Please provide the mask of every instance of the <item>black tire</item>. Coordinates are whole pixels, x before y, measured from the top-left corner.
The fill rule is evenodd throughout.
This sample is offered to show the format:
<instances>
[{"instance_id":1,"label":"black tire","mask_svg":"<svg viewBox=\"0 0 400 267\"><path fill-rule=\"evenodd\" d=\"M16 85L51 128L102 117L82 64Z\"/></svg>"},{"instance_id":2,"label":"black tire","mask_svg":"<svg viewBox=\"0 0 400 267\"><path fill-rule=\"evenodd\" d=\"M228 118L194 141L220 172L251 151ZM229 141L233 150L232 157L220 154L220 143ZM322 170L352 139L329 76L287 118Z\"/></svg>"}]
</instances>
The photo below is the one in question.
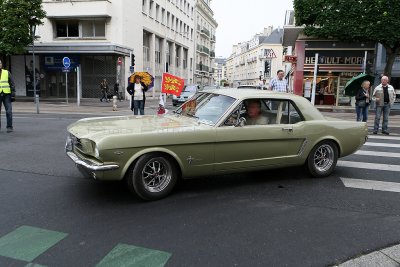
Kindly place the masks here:
<instances>
[{"instance_id":1,"label":"black tire","mask_svg":"<svg viewBox=\"0 0 400 267\"><path fill-rule=\"evenodd\" d=\"M142 156L136 161L136 163L129 168L127 179L128 186L131 191L135 193L141 198L145 200L157 200L165 197L170 194L178 179L178 168L176 163L170 156L154 153L150 153Z\"/></svg>"},{"instance_id":2,"label":"black tire","mask_svg":"<svg viewBox=\"0 0 400 267\"><path fill-rule=\"evenodd\" d=\"M338 150L337 145L333 142L328 140L324 140L317 144L311 151L308 157L307 162L307 166L308 170L313 177L319 178L329 176L333 171L337 163L338 157Z\"/></svg>"}]
</instances>

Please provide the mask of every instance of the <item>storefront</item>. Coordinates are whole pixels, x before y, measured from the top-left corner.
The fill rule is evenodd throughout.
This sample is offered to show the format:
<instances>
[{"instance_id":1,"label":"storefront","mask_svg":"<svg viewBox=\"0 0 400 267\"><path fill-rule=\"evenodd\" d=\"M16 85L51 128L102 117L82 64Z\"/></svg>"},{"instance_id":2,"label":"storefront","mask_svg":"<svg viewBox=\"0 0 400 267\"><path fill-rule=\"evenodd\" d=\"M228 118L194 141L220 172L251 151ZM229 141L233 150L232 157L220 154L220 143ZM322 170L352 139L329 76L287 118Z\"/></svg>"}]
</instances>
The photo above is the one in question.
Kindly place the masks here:
<instances>
[{"instance_id":1,"label":"storefront","mask_svg":"<svg viewBox=\"0 0 400 267\"><path fill-rule=\"evenodd\" d=\"M294 89L295 93L311 99L313 85L316 56L318 53L318 59L315 92L315 104L320 105L351 105L351 97L344 95L344 88L346 83L353 77L363 72L365 67L367 70L372 69L375 53L375 46L372 44L363 44L355 43L353 44L330 41L296 40L296 47L297 63L293 73L294 77Z\"/></svg>"},{"instance_id":2,"label":"storefront","mask_svg":"<svg viewBox=\"0 0 400 267\"><path fill-rule=\"evenodd\" d=\"M34 82L36 82L36 91L41 97L48 98L63 98L67 96L71 98L77 98L77 84L81 84L83 98L99 98L101 94L99 87L100 82L104 79L107 79L110 90L113 90L114 84L118 82L121 91L125 86L126 77L125 62L129 62L130 50L121 47L110 45L95 45L87 46L83 45L75 46L35 46L35 61L30 50L28 55L12 56L12 71L16 84L17 95L24 96L34 96ZM67 56L70 60L70 67L67 73L63 65L63 58ZM33 73L33 63L35 63L35 80Z\"/></svg>"}]
</instances>

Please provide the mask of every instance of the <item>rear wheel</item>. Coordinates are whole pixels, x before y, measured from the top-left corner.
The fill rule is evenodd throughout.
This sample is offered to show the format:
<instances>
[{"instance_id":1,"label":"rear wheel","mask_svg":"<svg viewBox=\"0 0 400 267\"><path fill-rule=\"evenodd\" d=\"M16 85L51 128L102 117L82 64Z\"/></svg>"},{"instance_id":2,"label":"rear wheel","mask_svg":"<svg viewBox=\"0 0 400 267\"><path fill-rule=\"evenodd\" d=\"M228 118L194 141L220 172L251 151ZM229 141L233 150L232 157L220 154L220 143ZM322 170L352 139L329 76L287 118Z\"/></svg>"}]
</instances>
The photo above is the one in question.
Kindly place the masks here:
<instances>
[{"instance_id":1,"label":"rear wheel","mask_svg":"<svg viewBox=\"0 0 400 267\"><path fill-rule=\"evenodd\" d=\"M129 188L141 198L145 200L157 200L166 197L173 189L178 179L178 172L177 165L173 159L166 155L150 153L140 157L134 165L130 167L127 180Z\"/></svg>"},{"instance_id":2,"label":"rear wheel","mask_svg":"<svg viewBox=\"0 0 400 267\"><path fill-rule=\"evenodd\" d=\"M323 177L329 176L333 171L337 163L338 157L338 149L336 144L331 141L325 140L317 144L311 151L308 157L307 164L308 169L311 175L318 178Z\"/></svg>"}]
</instances>

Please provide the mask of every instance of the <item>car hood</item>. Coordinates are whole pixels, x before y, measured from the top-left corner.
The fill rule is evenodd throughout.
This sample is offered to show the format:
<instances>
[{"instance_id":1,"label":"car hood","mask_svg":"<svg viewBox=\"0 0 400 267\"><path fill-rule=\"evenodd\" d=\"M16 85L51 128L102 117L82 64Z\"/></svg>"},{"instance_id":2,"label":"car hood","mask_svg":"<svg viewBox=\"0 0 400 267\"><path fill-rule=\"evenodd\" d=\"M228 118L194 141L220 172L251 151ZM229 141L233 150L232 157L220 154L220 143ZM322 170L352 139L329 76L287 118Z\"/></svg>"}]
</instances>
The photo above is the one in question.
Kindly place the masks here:
<instances>
[{"instance_id":1,"label":"car hood","mask_svg":"<svg viewBox=\"0 0 400 267\"><path fill-rule=\"evenodd\" d=\"M200 123L196 119L184 116L170 115L165 115L161 116L157 115L148 115L144 116L119 116L95 118L90 118L82 119L68 126L68 131L75 136L79 138L87 138L96 142L106 137L120 135L129 135L152 134L172 133L183 132L194 131L203 128L209 128L213 126Z\"/></svg>"}]
</instances>

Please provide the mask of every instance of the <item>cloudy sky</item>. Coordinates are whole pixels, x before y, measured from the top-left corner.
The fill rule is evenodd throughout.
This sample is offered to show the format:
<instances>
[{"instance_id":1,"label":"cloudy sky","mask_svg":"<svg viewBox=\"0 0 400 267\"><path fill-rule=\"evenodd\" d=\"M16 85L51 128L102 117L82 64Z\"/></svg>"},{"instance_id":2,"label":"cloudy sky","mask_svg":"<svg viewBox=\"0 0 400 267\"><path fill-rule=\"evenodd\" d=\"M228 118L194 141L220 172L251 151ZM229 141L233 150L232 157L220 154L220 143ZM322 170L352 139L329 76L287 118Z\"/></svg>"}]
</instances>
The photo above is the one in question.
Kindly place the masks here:
<instances>
[{"instance_id":1,"label":"cloudy sky","mask_svg":"<svg viewBox=\"0 0 400 267\"><path fill-rule=\"evenodd\" d=\"M214 13L214 17L218 23L218 27L216 31L216 57L228 57L232 51L232 45L242 42L250 40L255 34L263 31L264 27L272 26L275 28L283 26L285 14L286 10L293 10L293 4L292 0L282 0L278 1L266 0L247 0L243 1L233 0L211 0L211 8Z\"/></svg>"}]
</instances>

